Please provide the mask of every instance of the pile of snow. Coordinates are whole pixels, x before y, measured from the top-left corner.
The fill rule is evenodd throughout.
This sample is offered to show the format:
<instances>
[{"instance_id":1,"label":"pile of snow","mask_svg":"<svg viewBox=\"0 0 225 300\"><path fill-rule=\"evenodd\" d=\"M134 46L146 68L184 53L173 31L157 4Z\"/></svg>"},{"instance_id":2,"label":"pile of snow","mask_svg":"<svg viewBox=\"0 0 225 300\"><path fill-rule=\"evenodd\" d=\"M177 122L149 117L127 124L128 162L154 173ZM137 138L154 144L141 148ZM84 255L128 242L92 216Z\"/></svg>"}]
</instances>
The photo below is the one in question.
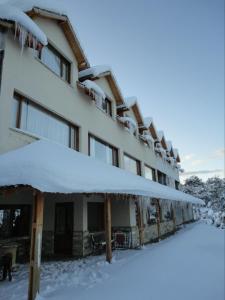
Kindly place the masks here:
<instances>
[{"instance_id":1,"label":"pile of snow","mask_svg":"<svg viewBox=\"0 0 225 300\"><path fill-rule=\"evenodd\" d=\"M0 155L0 187L23 185L27 185L44 192L55 193L103 193L126 194L150 197L178 201L197 203L201 205L205 203L199 199L153 181L148 180L140 176L135 175L125 170L112 166L56 143L45 140L42 140L32 143L19 149Z\"/></svg>"},{"instance_id":2,"label":"pile of snow","mask_svg":"<svg viewBox=\"0 0 225 300\"><path fill-rule=\"evenodd\" d=\"M81 79L85 77L97 77L102 76L107 73L111 73L112 71L110 66L104 65L97 65L99 66L94 66L87 69L83 70L79 72L79 79Z\"/></svg>"},{"instance_id":3,"label":"pile of snow","mask_svg":"<svg viewBox=\"0 0 225 300\"><path fill-rule=\"evenodd\" d=\"M45 33L37 26L35 22L33 22L31 18L26 15L22 10L14 6L3 4L1 5L0 6L0 19L7 21L10 21L15 22L15 34L19 34L19 40L23 48L25 44L28 39L28 43L32 43L34 49L38 42L39 42L43 45L47 45L48 42Z\"/></svg>"},{"instance_id":4,"label":"pile of snow","mask_svg":"<svg viewBox=\"0 0 225 300\"><path fill-rule=\"evenodd\" d=\"M207 224L214 225L217 227L222 228L220 229L225 229L225 211L215 211L210 207L210 203L207 207L200 208L199 211L200 209L199 215L200 213L200 219L204 220Z\"/></svg>"},{"instance_id":5,"label":"pile of snow","mask_svg":"<svg viewBox=\"0 0 225 300\"><path fill-rule=\"evenodd\" d=\"M136 122L132 119L134 118L128 117L124 117L126 116L122 117L118 116L117 118L121 123L125 124L125 125L133 135L137 129L137 126Z\"/></svg>"}]
</instances>

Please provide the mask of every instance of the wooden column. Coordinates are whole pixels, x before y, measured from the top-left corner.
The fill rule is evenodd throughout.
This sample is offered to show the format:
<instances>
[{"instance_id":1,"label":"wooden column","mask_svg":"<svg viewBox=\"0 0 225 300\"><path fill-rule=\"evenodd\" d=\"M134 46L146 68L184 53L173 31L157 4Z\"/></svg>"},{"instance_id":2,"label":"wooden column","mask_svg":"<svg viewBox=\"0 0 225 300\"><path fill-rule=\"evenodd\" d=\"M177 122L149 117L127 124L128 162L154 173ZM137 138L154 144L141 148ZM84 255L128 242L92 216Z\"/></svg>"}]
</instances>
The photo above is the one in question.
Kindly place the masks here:
<instances>
[{"instance_id":1,"label":"wooden column","mask_svg":"<svg viewBox=\"0 0 225 300\"><path fill-rule=\"evenodd\" d=\"M28 296L28 300L34 300L36 296L36 295L39 291L40 283L40 274L41 258L42 238L43 220L44 198L44 194L38 191L35 191L34 196L33 208L32 225L31 243L30 250L30 270L29 279Z\"/></svg>"},{"instance_id":2,"label":"wooden column","mask_svg":"<svg viewBox=\"0 0 225 300\"><path fill-rule=\"evenodd\" d=\"M111 227L111 200L109 195L106 195L105 198L105 205L104 209L105 215L105 227L106 245L106 262L107 260L110 264L111 263L112 257L112 249L111 236L112 232Z\"/></svg>"},{"instance_id":3,"label":"wooden column","mask_svg":"<svg viewBox=\"0 0 225 300\"><path fill-rule=\"evenodd\" d=\"M156 199L156 203L157 213L157 225L158 235L158 239L160 239L160 206L159 199Z\"/></svg>"},{"instance_id":4,"label":"wooden column","mask_svg":"<svg viewBox=\"0 0 225 300\"><path fill-rule=\"evenodd\" d=\"M139 232L139 241L141 247L144 243L143 228L143 224L142 211L139 200L137 202L137 212L138 220L137 220Z\"/></svg>"},{"instance_id":5,"label":"wooden column","mask_svg":"<svg viewBox=\"0 0 225 300\"><path fill-rule=\"evenodd\" d=\"M172 205L173 218L174 230L175 233L176 229L176 211L175 206L174 208L175 204L174 205L173 207L173 204L170 205Z\"/></svg>"}]
</instances>

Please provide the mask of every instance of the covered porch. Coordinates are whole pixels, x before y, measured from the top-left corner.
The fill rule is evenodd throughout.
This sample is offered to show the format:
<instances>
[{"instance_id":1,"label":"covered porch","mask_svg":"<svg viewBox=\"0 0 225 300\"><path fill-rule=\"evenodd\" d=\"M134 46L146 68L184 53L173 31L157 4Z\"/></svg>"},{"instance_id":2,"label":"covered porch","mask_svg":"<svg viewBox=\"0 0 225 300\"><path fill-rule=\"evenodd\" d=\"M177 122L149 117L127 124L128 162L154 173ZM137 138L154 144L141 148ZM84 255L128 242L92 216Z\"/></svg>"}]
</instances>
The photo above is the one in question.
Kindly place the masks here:
<instances>
[{"instance_id":1,"label":"covered porch","mask_svg":"<svg viewBox=\"0 0 225 300\"><path fill-rule=\"evenodd\" d=\"M151 198L158 199L168 199L174 201L182 201L201 204L200 200L188 195L132 174L118 168L106 165L91 158L57 144L44 141L38 141L22 148L0 156L0 171L1 205L6 204L12 205L20 198L28 204L32 212L32 219L26 221L31 224L30 263L30 271L28 299L35 299L38 290L39 292L42 242L43 240L43 253L60 252L64 251L76 256L89 254L90 232L95 232L102 229L105 233L105 240L106 260L111 263L112 255L112 239L114 228L131 227L135 218L139 233L138 237L140 246L144 243L143 218L141 211L141 204L143 200ZM97 219L93 220L93 215L88 215L88 211L96 211ZM103 215L103 219L97 223L99 210ZM25 214L21 206L20 214ZM131 241L134 235L131 230ZM131 211L135 209L135 215ZM27 199L23 198L26 193ZM63 232L65 236L61 237Z\"/></svg>"}]
</instances>

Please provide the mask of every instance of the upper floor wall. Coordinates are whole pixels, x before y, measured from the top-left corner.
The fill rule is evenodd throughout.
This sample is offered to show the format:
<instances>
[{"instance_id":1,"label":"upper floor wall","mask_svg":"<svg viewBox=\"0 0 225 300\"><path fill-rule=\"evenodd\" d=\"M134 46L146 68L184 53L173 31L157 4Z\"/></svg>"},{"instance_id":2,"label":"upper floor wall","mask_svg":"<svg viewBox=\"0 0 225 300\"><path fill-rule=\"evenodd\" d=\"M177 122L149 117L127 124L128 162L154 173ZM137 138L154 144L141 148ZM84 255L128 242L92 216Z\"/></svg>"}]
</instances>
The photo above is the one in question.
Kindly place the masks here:
<instances>
[{"instance_id":1,"label":"upper floor wall","mask_svg":"<svg viewBox=\"0 0 225 300\"><path fill-rule=\"evenodd\" d=\"M112 101L112 117L111 117L96 107L95 103L91 101L90 97L77 88L78 74L78 63L63 32L62 28L53 20L39 17L34 20L46 34L50 42L71 64L71 79L70 84L58 76L45 65L41 62L32 49L25 47L22 54L19 44L10 31L5 36L4 57L0 101L0 154L12 149L17 148L36 139L30 134L22 132L12 127L10 123L13 98L15 91L71 123L79 127L79 150L87 155L89 151L88 135L91 134L117 148L119 152L119 166L123 168L124 164L123 154L126 153L140 161L142 165L142 171L145 164L159 170L175 180L179 180L179 174L177 169L172 168L170 164L164 161L158 156L143 142L136 136L125 130L123 125L118 122L116 118L116 100L112 91L106 79L102 78L95 81L106 93Z\"/></svg>"}]
</instances>

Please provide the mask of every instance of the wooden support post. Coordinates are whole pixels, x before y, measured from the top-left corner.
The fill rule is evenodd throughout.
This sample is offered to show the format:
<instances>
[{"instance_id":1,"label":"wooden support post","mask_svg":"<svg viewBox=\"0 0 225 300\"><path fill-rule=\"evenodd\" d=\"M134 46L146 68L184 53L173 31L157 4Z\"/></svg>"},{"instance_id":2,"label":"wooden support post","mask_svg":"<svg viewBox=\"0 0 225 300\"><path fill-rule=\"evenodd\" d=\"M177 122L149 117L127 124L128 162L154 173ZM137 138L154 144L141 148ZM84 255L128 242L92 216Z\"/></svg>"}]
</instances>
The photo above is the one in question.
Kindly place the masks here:
<instances>
[{"instance_id":1,"label":"wooden support post","mask_svg":"<svg viewBox=\"0 0 225 300\"><path fill-rule=\"evenodd\" d=\"M173 205L174 204L170 204L172 205L173 219L174 229L174 233L176 230L176 213L175 204Z\"/></svg>"},{"instance_id":2,"label":"wooden support post","mask_svg":"<svg viewBox=\"0 0 225 300\"><path fill-rule=\"evenodd\" d=\"M160 210L160 206L159 199L156 199L156 203L157 215L157 223L158 237L158 241L160 238L160 234L161 236L160 229L160 213L161 215Z\"/></svg>"},{"instance_id":3,"label":"wooden support post","mask_svg":"<svg viewBox=\"0 0 225 300\"><path fill-rule=\"evenodd\" d=\"M137 220L139 232L139 240L140 246L143 246L144 242L143 229L143 225L142 210L138 199L137 204L137 212L138 220Z\"/></svg>"},{"instance_id":4,"label":"wooden support post","mask_svg":"<svg viewBox=\"0 0 225 300\"><path fill-rule=\"evenodd\" d=\"M40 282L40 274L41 258L42 238L43 220L44 198L44 196L42 192L36 191L34 195L33 209L32 224L31 245L30 246L30 270L29 279L28 296L28 300L33 300L36 298L36 294L39 292Z\"/></svg>"},{"instance_id":5,"label":"wooden support post","mask_svg":"<svg viewBox=\"0 0 225 300\"><path fill-rule=\"evenodd\" d=\"M105 227L106 245L106 262L107 260L110 264L111 263L112 257L112 245L111 236L112 232L111 227L111 200L108 195L106 195L105 200L105 205L104 209L105 215Z\"/></svg>"}]
</instances>

